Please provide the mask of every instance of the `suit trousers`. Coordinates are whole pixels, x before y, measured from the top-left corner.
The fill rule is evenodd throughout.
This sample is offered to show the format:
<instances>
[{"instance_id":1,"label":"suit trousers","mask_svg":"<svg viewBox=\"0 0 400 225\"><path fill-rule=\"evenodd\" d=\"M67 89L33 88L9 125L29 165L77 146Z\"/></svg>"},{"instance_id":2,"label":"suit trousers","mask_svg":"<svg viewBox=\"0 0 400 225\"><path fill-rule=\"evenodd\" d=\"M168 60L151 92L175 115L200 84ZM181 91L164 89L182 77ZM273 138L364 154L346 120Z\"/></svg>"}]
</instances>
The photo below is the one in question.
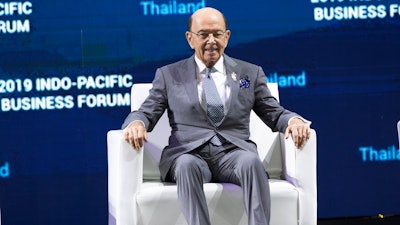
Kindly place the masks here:
<instances>
[{"instance_id":1,"label":"suit trousers","mask_svg":"<svg viewBox=\"0 0 400 225\"><path fill-rule=\"evenodd\" d=\"M182 155L175 159L168 176L169 180L177 184L178 197L183 215L189 225L211 225L208 209L205 196L203 189L203 183L211 182L224 183L232 183L241 186L243 193L244 205L248 218L248 225L268 225L270 220L270 193L268 180L268 176L260 159L256 153L241 149L230 143L226 143L221 146L215 146L209 142L192 151Z\"/></svg>"}]
</instances>

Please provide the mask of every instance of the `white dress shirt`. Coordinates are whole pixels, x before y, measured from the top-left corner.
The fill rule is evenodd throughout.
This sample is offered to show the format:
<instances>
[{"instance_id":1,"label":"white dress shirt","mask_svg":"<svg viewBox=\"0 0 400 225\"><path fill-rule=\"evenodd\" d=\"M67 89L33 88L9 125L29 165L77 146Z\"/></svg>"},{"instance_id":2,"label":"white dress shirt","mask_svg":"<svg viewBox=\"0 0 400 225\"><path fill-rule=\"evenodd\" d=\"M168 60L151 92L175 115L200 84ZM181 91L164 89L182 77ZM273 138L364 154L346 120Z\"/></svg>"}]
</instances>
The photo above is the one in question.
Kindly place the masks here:
<instances>
[{"instance_id":1,"label":"white dress shirt","mask_svg":"<svg viewBox=\"0 0 400 225\"><path fill-rule=\"evenodd\" d=\"M211 72L211 76L213 79L215 83L218 92L221 99L224 104L224 111L226 114L227 108L227 104L226 104L229 99L230 93L230 88L228 84L225 67L224 64L223 56L221 56L219 60L217 62L213 67L214 68ZM205 71L206 67L202 61L195 56L195 60L197 67L197 85L199 100L203 107L205 107L205 102L204 98L202 84L203 84L203 80L205 77L206 73Z\"/></svg>"}]
</instances>

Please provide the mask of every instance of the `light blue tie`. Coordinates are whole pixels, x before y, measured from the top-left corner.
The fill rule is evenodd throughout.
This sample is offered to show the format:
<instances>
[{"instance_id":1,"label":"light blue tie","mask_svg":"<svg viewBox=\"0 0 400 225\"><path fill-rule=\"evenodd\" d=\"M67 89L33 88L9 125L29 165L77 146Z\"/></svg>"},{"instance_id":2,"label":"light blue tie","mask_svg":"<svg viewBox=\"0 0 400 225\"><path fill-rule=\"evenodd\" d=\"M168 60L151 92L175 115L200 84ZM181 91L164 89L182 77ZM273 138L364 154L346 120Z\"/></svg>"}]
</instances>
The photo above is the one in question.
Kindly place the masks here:
<instances>
[{"instance_id":1,"label":"light blue tie","mask_svg":"<svg viewBox=\"0 0 400 225\"><path fill-rule=\"evenodd\" d=\"M224 117L224 108L223 103L218 93L217 89L213 80L211 76L211 68L206 68L206 75L203 81L203 90L206 101L207 109L207 114L209 118L214 124L216 126L218 126L221 122ZM223 143L223 138L217 134L217 135L213 136L210 140L211 143L217 146L221 146Z\"/></svg>"}]
</instances>

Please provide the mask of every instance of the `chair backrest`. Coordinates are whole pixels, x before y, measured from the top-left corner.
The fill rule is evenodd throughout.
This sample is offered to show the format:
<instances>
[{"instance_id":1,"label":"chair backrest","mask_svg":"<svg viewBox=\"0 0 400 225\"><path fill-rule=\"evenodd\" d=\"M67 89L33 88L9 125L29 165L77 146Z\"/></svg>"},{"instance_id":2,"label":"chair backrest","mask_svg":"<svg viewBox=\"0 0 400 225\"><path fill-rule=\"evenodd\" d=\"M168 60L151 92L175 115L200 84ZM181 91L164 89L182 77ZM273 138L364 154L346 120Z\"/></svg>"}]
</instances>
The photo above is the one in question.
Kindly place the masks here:
<instances>
[{"instance_id":1,"label":"chair backrest","mask_svg":"<svg viewBox=\"0 0 400 225\"><path fill-rule=\"evenodd\" d=\"M260 158L266 166L268 162L267 170L270 176L274 178L280 178L282 174L282 167L281 144L278 132L272 132L270 128L264 124L258 116L252 111L250 117L250 139L254 141L257 145ZM168 139L171 132L166 111L164 113L154 128L152 132L148 133L148 137L149 141L145 143L144 148L143 176L145 180L160 180L160 175L158 165L163 148L168 144ZM137 110L147 97L152 86L151 82L143 84L133 84L131 91L131 111ZM268 83L268 87L274 97L279 101L278 87L277 83Z\"/></svg>"}]
</instances>

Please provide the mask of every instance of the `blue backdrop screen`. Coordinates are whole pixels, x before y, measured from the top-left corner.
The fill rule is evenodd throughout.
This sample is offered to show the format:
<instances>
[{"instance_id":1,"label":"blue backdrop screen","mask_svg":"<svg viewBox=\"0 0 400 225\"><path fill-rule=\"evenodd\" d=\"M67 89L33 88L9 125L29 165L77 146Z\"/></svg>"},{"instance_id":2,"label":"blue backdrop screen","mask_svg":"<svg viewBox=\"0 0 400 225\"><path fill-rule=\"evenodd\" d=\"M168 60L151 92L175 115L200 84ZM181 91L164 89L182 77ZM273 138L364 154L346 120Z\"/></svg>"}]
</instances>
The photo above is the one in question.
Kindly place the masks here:
<instances>
[{"instance_id":1,"label":"blue backdrop screen","mask_svg":"<svg viewBox=\"0 0 400 225\"><path fill-rule=\"evenodd\" d=\"M399 62L400 42L400 2L392 0L308 0L266 1L165 0L143 1L130 0L110 1L105 0L51 1L30 0L26 1L0 1L0 205L2 222L6 225L31 224L107 224L107 174L106 131L119 128L130 109L130 88L133 83L151 82L157 67L185 58L193 54L185 39L188 17L196 9L207 6L217 7L225 14L232 34L226 54L263 66L268 81L279 83L281 104L309 119L318 135L318 218L400 214L398 180L400 155L395 124L400 118L400 66Z\"/></svg>"}]
</instances>

